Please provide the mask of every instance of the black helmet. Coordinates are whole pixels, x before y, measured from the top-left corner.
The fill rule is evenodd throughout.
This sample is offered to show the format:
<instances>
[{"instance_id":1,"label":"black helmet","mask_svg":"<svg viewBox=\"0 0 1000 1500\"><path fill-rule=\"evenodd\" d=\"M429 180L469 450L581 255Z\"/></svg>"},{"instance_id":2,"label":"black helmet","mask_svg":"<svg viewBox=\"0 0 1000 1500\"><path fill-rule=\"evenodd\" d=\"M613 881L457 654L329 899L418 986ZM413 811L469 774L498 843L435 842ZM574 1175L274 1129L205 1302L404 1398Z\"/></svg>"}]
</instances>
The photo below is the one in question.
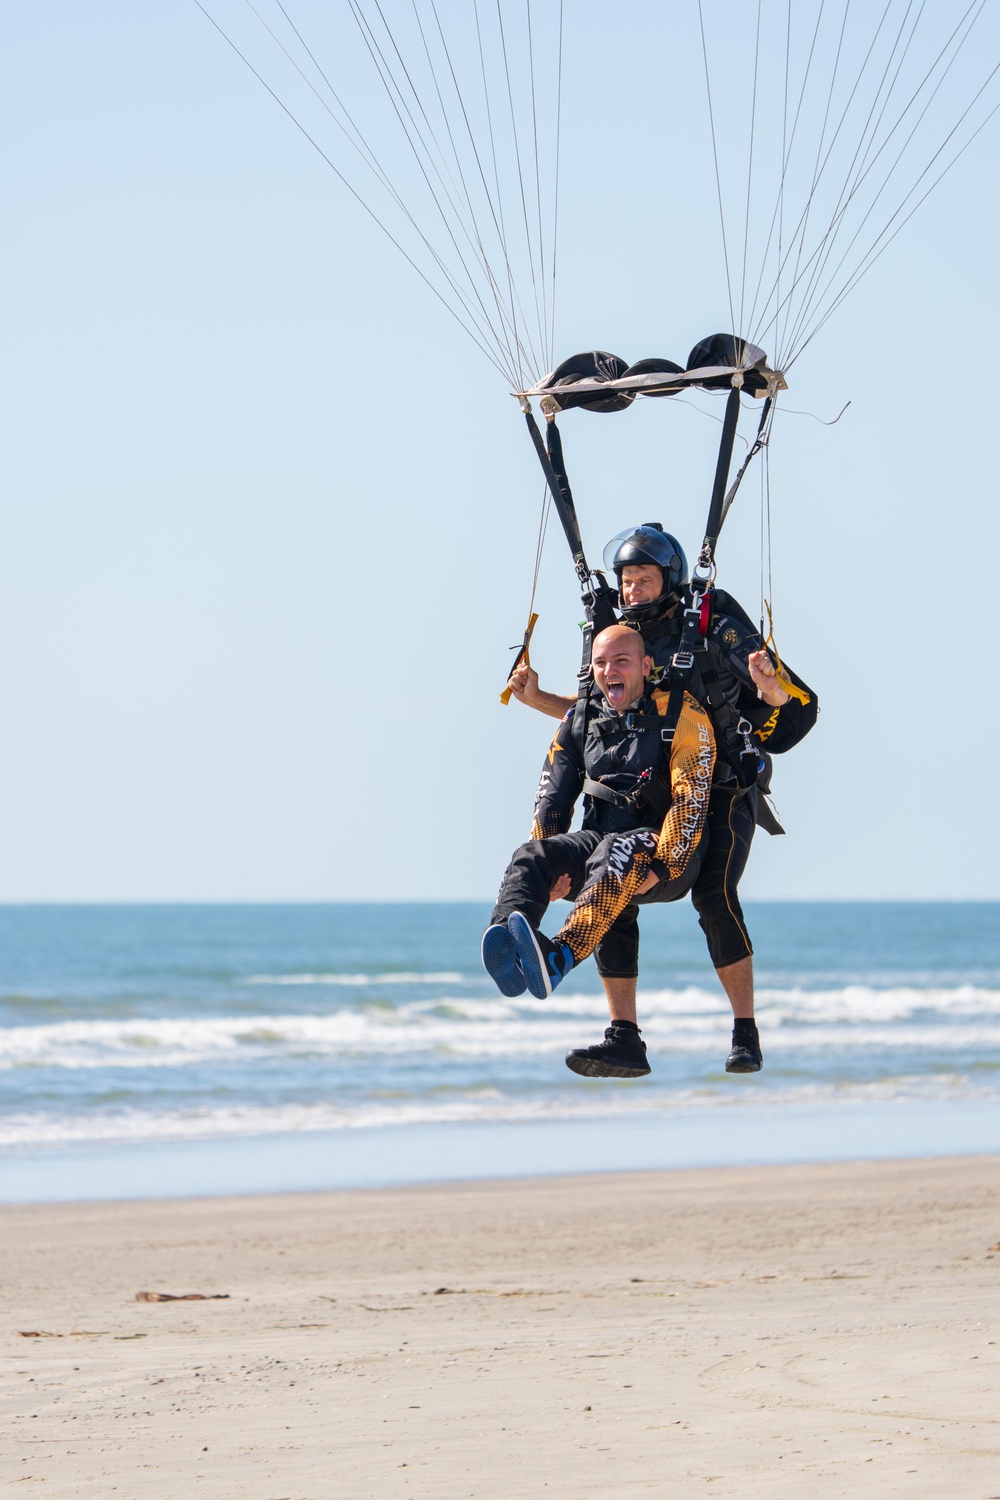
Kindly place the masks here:
<instances>
[{"instance_id":1,"label":"black helmet","mask_svg":"<svg viewBox=\"0 0 1000 1500\"><path fill-rule=\"evenodd\" d=\"M614 571L621 587L621 570L628 565L654 565L660 568L663 576L663 591L657 599L646 604L623 608L622 613L626 620L637 622L657 618L668 607L677 601L688 582L688 564L680 543L656 521L625 529L611 539L604 550L604 567Z\"/></svg>"}]
</instances>

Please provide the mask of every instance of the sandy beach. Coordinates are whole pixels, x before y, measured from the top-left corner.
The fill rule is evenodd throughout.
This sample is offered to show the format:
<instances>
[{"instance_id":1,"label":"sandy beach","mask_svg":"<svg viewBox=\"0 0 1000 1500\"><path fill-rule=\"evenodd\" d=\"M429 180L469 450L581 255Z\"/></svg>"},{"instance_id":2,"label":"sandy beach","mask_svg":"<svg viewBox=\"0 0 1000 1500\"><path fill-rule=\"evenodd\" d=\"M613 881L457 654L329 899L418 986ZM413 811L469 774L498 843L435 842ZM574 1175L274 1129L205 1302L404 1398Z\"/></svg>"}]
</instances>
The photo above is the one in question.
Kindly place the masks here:
<instances>
[{"instance_id":1,"label":"sandy beach","mask_svg":"<svg viewBox=\"0 0 1000 1500\"><path fill-rule=\"evenodd\" d=\"M255 1500L628 1496L875 1497L1000 1497L1000 1159L967 1159L630 1174L295 1196L15 1207L0 1211L3 1249L3 1480L55 1496L251 1497ZM137 1292L212 1295L205 1301L136 1301Z\"/></svg>"}]
</instances>

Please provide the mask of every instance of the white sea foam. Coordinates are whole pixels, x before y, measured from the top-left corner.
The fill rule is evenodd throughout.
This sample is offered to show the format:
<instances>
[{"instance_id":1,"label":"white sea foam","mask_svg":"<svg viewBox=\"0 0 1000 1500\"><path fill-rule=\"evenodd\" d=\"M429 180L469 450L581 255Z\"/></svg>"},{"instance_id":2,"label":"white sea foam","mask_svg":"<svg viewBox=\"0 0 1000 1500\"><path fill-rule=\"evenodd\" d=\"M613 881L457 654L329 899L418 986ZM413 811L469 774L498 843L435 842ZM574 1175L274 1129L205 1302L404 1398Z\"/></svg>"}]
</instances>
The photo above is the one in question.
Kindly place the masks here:
<instances>
[{"instance_id":1,"label":"white sea foam","mask_svg":"<svg viewBox=\"0 0 1000 1500\"><path fill-rule=\"evenodd\" d=\"M960 1074L938 1074L933 1077L911 1076L865 1082L808 1084L776 1091L696 1088L659 1092L615 1089L613 1094L588 1090L585 1097L551 1096L514 1100L491 1088L448 1099L369 1101L348 1107L331 1102L269 1106L246 1104L170 1110L129 1109L55 1114L23 1111L0 1117L0 1148L169 1142L443 1124L540 1123L563 1120L672 1117L708 1111L785 1110L871 1104L931 1103L995 1099L995 1091Z\"/></svg>"},{"instance_id":2,"label":"white sea foam","mask_svg":"<svg viewBox=\"0 0 1000 1500\"><path fill-rule=\"evenodd\" d=\"M409 1001L395 1007L363 1003L319 1014L84 1020L0 1029L0 1068L37 1067L70 1069L117 1068L180 1068L199 1061L251 1060L263 1057L342 1057L348 1054L372 1058L434 1053L474 1059L558 1053L585 1040L607 1015L603 996L559 993L549 1001L458 996ZM976 1048L985 1059L1000 1054L1000 992L964 986L952 990L878 989L855 986L824 992L773 989L762 994L759 1014L767 1052L875 1049L894 1055L910 1049L940 1054ZM722 995L691 988L640 993L640 1018L647 1041L678 1053L717 1050L729 1016Z\"/></svg>"},{"instance_id":3,"label":"white sea foam","mask_svg":"<svg viewBox=\"0 0 1000 1500\"><path fill-rule=\"evenodd\" d=\"M302 973L279 975L264 974L247 976L239 982L247 985L357 987L384 985L457 984L464 982L464 976L458 972L445 971L428 973L410 972L387 972L374 974Z\"/></svg>"}]
</instances>

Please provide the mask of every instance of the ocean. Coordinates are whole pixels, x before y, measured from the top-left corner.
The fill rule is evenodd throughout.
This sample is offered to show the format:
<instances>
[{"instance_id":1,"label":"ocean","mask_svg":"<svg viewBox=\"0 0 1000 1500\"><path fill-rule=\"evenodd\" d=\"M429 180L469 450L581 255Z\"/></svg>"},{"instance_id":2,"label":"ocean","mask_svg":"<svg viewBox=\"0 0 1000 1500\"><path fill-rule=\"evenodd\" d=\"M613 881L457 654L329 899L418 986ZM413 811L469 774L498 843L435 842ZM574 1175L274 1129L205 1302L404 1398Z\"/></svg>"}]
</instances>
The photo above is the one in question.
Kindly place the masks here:
<instances>
[{"instance_id":1,"label":"ocean","mask_svg":"<svg viewBox=\"0 0 1000 1500\"><path fill-rule=\"evenodd\" d=\"M759 903L746 906L754 943L764 1071L751 1077L726 1076L730 1015L689 904L643 911L639 1013L654 1072L636 1082L579 1079L563 1066L565 1050L601 1038L607 1011L593 964L581 967L549 1001L502 999L479 965L478 943L489 909L480 903L299 905L9 906L0 910L0 1201L273 1191L585 1170L1000 1151L1000 905L993 903Z\"/></svg>"}]
</instances>

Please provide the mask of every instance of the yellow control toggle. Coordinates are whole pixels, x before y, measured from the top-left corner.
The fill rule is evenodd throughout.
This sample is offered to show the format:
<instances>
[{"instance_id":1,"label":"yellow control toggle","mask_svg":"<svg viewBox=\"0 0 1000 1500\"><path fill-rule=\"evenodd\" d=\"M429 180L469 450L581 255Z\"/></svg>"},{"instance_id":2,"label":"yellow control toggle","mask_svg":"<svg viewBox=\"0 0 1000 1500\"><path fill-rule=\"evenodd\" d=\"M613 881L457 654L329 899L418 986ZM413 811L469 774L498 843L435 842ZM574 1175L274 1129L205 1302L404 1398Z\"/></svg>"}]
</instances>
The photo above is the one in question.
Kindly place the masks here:
<instances>
[{"instance_id":1,"label":"yellow control toggle","mask_svg":"<svg viewBox=\"0 0 1000 1500\"><path fill-rule=\"evenodd\" d=\"M537 613L531 613L521 647L511 670L511 674L523 663L530 666L529 648L532 634L538 619ZM508 705L512 695L512 690L509 685L500 695L501 704Z\"/></svg>"}]
</instances>

